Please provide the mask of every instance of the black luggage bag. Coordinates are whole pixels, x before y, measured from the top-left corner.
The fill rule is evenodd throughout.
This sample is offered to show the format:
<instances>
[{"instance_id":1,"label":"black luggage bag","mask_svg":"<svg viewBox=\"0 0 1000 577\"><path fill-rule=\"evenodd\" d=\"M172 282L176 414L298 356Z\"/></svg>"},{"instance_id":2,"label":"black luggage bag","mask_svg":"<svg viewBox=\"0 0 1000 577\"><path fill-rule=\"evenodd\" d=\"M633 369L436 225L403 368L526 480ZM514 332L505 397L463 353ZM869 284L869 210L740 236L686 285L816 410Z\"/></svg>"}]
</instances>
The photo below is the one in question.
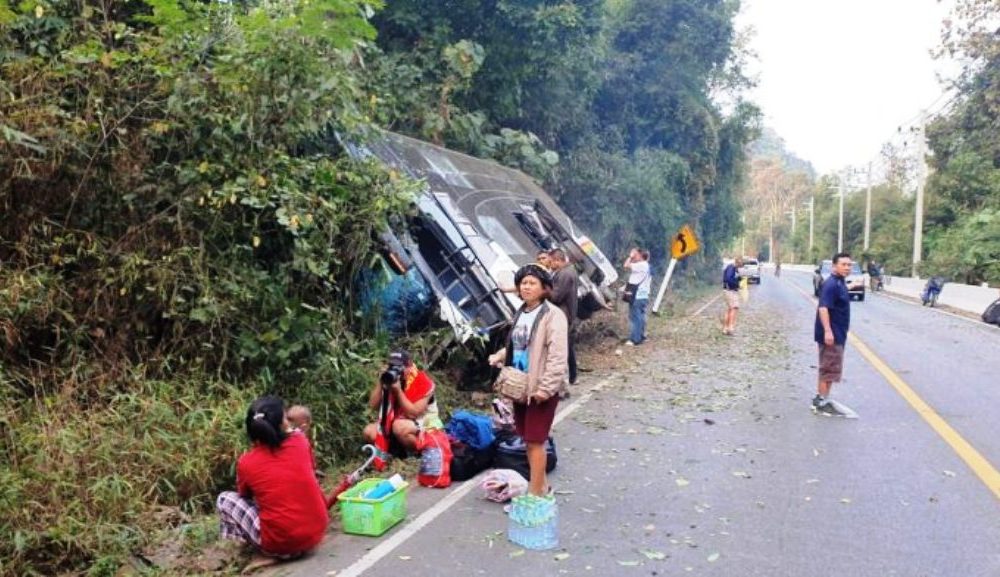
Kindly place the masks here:
<instances>
[{"instance_id":1,"label":"black luggage bag","mask_svg":"<svg viewBox=\"0 0 1000 577\"><path fill-rule=\"evenodd\" d=\"M496 449L496 442L484 449L478 450L460 441L452 440L451 447L453 455L451 463L450 474L453 481L465 481L475 476L480 472L493 466Z\"/></svg>"},{"instance_id":2,"label":"black luggage bag","mask_svg":"<svg viewBox=\"0 0 1000 577\"><path fill-rule=\"evenodd\" d=\"M495 469L512 469L521 474L526 480L530 479L530 475L525 443L521 437L516 435L512 435L498 440L493 465ZM556 467L557 461L556 447L553 439L550 435L545 445L546 451L546 472L550 472Z\"/></svg>"}]
</instances>

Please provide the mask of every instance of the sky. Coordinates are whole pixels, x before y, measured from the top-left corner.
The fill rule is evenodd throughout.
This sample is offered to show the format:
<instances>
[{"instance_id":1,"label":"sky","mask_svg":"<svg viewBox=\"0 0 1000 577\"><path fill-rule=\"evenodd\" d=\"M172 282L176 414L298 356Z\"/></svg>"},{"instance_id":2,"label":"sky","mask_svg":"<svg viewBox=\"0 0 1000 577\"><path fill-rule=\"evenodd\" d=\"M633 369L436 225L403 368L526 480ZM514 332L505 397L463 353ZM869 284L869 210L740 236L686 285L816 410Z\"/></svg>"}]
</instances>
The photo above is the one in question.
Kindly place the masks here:
<instances>
[{"instance_id":1,"label":"sky","mask_svg":"<svg viewBox=\"0 0 1000 577\"><path fill-rule=\"evenodd\" d=\"M923 108L940 106L948 98L939 98L946 90L937 80L937 74L951 75L955 65L933 59L929 52L939 46L941 23L947 14L952 1L922 0L744 0L737 26L756 30L749 45L758 57L748 67L758 84L749 97L763 109L764 123L783 137L787 150L811 163L821 175L853 166L860 167L877 158L883 143L889 141L900 125L915 121Z\"/></svg>"}]
</instances>

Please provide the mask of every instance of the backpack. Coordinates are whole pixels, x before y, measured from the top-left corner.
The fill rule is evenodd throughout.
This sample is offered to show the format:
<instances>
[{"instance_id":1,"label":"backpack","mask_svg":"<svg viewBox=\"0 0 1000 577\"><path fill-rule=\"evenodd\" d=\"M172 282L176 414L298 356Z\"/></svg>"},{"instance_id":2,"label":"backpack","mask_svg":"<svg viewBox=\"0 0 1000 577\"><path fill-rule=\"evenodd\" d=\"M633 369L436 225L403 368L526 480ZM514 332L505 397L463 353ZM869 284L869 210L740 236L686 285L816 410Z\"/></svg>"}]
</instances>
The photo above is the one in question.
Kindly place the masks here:
<instances>
[{"instance_id":1,"label":"backpack","mask_svg":"<svg viewBox=\"0 0 1000 577\"><path fill-rule=\"evenodd\" d=\"M526 479L530 479L530 469L528 463L525 444L522 438L516 435L512 435L498 442L494 459L494 467L500 469L511 469L517 471ZM546 451L546 472L550 472L556 467L557 461L556 449L553 438L549 436L545 445Z\"/></svg>"},{"instance_id":2,"label":"backpack","mask_svg":"<svg viewBox=\"0 0 1000 577\"><path fill-rule=\"evenodd\" d=\"M989 324L995 324L1000 326L1000 299L999 299L988 306L986 310L982 314L982 320Z\"/></svg>"}]
</instances>

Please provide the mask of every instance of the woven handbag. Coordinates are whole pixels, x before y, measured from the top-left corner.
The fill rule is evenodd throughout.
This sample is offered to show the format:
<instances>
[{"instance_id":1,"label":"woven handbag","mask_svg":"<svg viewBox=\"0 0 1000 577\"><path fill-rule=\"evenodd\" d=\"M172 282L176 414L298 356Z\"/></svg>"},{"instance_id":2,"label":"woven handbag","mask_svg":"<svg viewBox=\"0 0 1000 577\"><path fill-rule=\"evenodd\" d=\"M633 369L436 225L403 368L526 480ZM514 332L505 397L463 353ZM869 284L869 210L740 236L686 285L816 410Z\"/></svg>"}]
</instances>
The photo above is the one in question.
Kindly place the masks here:
<instances>
[{"instance_id":1,"label":"woven handbag","mask_svg":"<svg viewBox=\"0 0 1000 577\"><path fill-rule=\"evenodd\" d=\"M500 371L499 375L494 383L494 391L501 396L508 398L517 403L526 403L528 395L528 383L529 379L527 373L510 366L503 366Z\"/></svg>"}]
</instances>

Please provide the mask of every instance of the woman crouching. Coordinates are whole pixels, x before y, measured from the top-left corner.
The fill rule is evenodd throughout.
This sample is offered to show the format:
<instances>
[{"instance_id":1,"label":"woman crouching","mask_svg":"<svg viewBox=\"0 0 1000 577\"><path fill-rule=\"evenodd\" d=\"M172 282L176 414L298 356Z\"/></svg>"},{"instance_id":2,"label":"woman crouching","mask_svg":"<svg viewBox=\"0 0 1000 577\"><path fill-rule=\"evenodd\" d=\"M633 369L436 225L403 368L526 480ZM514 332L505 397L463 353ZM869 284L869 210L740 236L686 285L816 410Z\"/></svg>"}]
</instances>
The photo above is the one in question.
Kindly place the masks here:
<instances>
[{"instance_id":1,"label":"woman crouching","mask_svg":"<svg viewBox=\"0 0 1000 577\"><path fill-rule=\"evenodd\" d=\"M217 502L222 537L248 544L273 560L294 558L315 548L323 540L329 520L323 494L314 472L311 448L305 435L297 431L288 432L283 402L279 397L265 396L252 403L246 415L246 430L252 447L240 457L237 466L237 490L220 493Z\"/></svg>"},{"instance_id":2,"label":"woman crouching","mask_svg":"<svg viewBox=\"0 0 1000 577\"><path fill-rule=\"evenodd\" d=\"M516 314L505 347L490 357L489 361L492 366L512 366L528 374L528 402L514 404L515 427L525 443L529 467L529 493L542 497L547 491L545 446L554 418L560 394L565 391L568 380L567 349L568 324L564 312L545 301L552 286L551 275L539 265L529 264L518 270L515 276L515 284L523 304Z\"/></svg>"}]
</instances>

